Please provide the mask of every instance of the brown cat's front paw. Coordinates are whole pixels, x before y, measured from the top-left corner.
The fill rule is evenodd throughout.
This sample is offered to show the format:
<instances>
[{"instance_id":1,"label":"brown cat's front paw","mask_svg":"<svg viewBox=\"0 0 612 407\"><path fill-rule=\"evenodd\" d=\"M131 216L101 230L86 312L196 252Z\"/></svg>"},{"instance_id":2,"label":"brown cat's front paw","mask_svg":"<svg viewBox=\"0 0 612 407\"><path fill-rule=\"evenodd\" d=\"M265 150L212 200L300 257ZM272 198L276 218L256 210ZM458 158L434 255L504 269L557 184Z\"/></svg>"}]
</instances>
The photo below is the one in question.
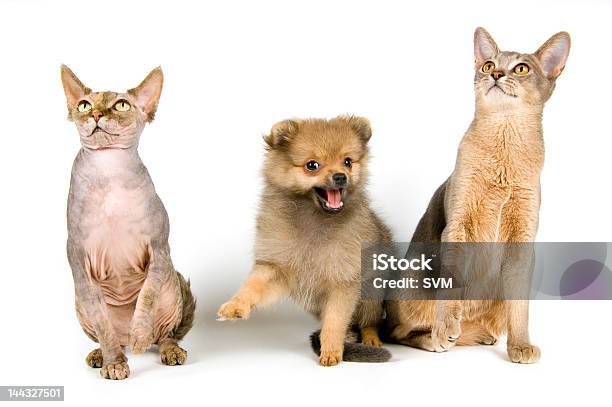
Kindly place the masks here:
<instances>
[{"instance_id":1,"label":"brown cat's front paw","mask_svg":"<svg viewBox=\"0 0 612 407\"><path fill-rule=\"evenodd\" d=\"M152 329L148 329L140 326L136 326L131 328L129 335L129 345L132 351L136 354L143 353L150 348L153 342L153 334Z\"/></svg>"},{"instance_id":2,"label":"brown cat's front paw","mask_svg":"<svg viewBox=\"0 0 612 407\"><path fill-rule=\"evenodd\" d=\"M113 380L122 380L127 378L130 374L129 367L127 362L118 362L116 363L112 363L102 366L100 373L103 378Z\"/></svg>"},{"instance_id":3,"label":"brown cat's front paw","mask_svg":"<svg viewBox=\"0 0 612 407\"><path fill-rule=\"evenodd\" d=\"M186 362L187 356L187 351L183 349L177 345L174 344L160 349L160 355L162 363L169 366L182 365Z\"/></svg>"},{"instance_id":4,"label":"brown cat's front paw","mask_svg":"<svg viewBox=\"0 0 612 407\"><path fill-rule=\"evenodd\" d=\"M250 303L248 303L237 297L234 297L219 308L217 315L218 316L217 320L220 321L242 319L248 319L251 311L253 307Z\"/></svg>"},{"instance_id":5,"label":"brown cat's front paw","mask_svg":"<svg viewBox=\"0 0 612 407\"><path fill-rule=\"evenodd\" d=\"M340 350L336 351L321 351L320 358L319 363L320 361L320 365L325 366L334 366L338 364L342 361L342 352L343 351Z\"/></svg>"},{"instance_id":6,"label":"brown cat's front paw","mask_svg":"<svg viewBox=\"0 0 612 407\"><path fill-rule=\"evenodd\" d=\"M102 352L100 348L92 350L88 355L87 354L86 361L87 365L93 368L101 368L103 365L103 361Z\"/></svg>"},{"instance_id":7,"label":"brown cat's front paw","mask_svg":"<svg viewBox=\"0 0 612 407\"><path fill-rule=\"evenodd\" d=\"M479 344L491 346L496 344L497 342L497 338L492 335L488 335L483 337L479 339Z\"/></svg>"},{"instance_id":8,"label":"brown cat's front paw","mask_svg":"<svg viewBox=\"0 0 612 407\"><path fill-rule=\"evenodd\" d=\"M515 363L528 364L535 363L540 359L541 353L540 349L536 346L528 344L524 345L508 345L508 355L511 361Z\"/></svg>"},{"instance_id":9,"label":"brown cat's front paw","mask_svg":"<svg viewBox=\"0 0 612 407\"><path fill-rule=\"evenodd\" d=\"M461 333L461 326L460 319L452 315L449 315L441 321L436 321L436 324L433 326L431 335L433 352L445 352L455 345Z\"/></svg>"}]
</instances>

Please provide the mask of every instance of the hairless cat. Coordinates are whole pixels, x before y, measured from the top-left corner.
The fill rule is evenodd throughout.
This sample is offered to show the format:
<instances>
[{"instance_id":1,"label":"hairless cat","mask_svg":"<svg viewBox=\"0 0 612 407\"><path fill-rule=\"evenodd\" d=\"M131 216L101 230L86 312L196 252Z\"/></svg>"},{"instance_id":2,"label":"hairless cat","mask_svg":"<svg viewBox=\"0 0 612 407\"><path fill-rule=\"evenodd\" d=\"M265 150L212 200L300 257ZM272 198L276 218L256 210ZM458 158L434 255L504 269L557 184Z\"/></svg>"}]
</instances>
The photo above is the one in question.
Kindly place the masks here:
<instances>
[{"instance_id":1,"label":"hairless cat","mask_svg":"<svg viewBox=\"0 0 612 407\"><path fill-rule=\"evenodd\" d=\"M140 135L146 123L153 120L162 88L163 76L160 68L154 69L139 86L124 93L108 92L93 92L83 84L67 66L61 66L61 75L69 112L68 119L76 123L82 146L74 162L68 200L68 234L67 251L74 278L77 316L86 334L101 346L88 354L86 361L89 366L101 368L101 376L108 379L126 379L130 373L123 347L129 346L134 353L144 352L153 344L158 344L162 363L169 365L184 364L187 354L177 343L192 327L195 303L187 281L173 268L168 241L169 229L168 215L155 190L152 180L137 151Z\"/></svg>"}]
</instances>

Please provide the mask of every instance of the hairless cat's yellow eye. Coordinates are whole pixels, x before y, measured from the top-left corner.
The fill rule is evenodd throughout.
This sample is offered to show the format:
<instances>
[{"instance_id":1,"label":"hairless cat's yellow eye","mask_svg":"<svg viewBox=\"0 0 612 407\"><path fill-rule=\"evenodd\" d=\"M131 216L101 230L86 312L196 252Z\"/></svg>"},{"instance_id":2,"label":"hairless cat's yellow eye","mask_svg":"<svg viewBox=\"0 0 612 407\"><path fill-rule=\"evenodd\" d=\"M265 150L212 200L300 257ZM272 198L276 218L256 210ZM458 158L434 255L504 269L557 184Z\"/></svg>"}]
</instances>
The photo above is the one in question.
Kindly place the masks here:
<instances>
[{"instance_id":1,"label":"hairless cat's yellow eye","mask_svg":"<svg viewBox=\"0 0 612 407\"><path fill-rule=\"evenodd\" d=\"M526 64L522 63L517 65L516 65L514 69L514 73L518 75L526 75L529 71L529 66Z\"/></svg>"},{"instance_id":2,"label":"hairless cat's yellow eye","mask_svg":"<svg viewBox=\"0 0 612 407\"><path fill-rule=\"evenodd\" d=\"M130 110L131 106L130 105L127 101L123 100L119 101L114 105L114 107L117 111L124 112Z\"/></svg>"},{"instance_id":3,"label":"hairless cat's yellow eye","mask_svg":"<svg viewBox=\"0 0 612 407\"><path fill-rule=\"evenodd\" d=\"M86 101L82 101L78 104L77 109L78 111L82 113L89 111L92 107L90 103Z\"/></svg>"},{"instance_id":4,"label":"hairless cat's yellow eye","mask_svg":"<svg viewBox=\"0 0 612 407\"><path fill-rule=\"evenodd\" d=\"M484 64L482 67L482 72L487 73L488 73L492 72L495 68L495 63L489 61L485 63Z\"/></svg>"}]
</instances>

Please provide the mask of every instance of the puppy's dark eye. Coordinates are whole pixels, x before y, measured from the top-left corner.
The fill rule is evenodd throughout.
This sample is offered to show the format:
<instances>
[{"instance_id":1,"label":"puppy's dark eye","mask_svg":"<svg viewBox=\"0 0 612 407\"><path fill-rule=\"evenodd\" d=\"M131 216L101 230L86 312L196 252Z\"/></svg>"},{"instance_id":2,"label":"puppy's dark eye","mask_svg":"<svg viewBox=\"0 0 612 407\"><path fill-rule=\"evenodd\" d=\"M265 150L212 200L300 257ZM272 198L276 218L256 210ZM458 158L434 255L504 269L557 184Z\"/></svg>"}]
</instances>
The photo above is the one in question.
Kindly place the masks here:
<instances>
[{"instance_id":1,"label":"puppy's dark eye","mask_svg":"<svg viewBox=\"0 0 612 407\"><path fill-rule=\"evenodd\" d=\"M345 158L344 162L344 166L348 168L351 168L352 164L352 159L350 158Z\"/></svg>"},{"instance_id":2,"label":"puppy's dark eye","mask_svg":"<svg viewBox=\"0 0 612 407\"><path fill-rule=\"evenodd\" d=\"M320 166L319 163L313 160L312 160L308 162L307 162L305 166L308 171L316 171L318 170Z\"/></svg>"}]
</instances>

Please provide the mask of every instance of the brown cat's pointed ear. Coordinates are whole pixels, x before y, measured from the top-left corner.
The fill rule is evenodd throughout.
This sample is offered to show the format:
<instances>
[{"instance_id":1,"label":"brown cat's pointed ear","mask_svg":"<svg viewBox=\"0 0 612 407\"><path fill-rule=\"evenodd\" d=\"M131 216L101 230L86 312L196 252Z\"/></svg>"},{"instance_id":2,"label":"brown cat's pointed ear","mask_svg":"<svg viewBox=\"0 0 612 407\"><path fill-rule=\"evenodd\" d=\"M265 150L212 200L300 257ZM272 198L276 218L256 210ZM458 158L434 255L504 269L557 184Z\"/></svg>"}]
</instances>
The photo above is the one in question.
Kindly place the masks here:
<instances>
[{"instance_id":1,"label":"brown cat's pointed ear","mask_svg":"<svg viewBox=\"0 0 612 407\"><path fill-rule=\"evenodd\" d=\"M149 73L142 83L135 88L128 90L128 93L134 97L136 102L137 107L141 109L147 116L147 121L150 122L154 119L155 114L161 94L163 83L163 74L161 67L157 67Z\"/></svg>"},{"instance_id":2,"label":"brown cat's pointed ear","mask_svg":"<svg viewBox=\"0 0 612 407\"><path fill-rule=\"evenodd\" d=\"M372 135L372 131L371 126L369 119L363 117L355 116L348 116L347 118L350 126L360 138L364 144L368 143Z\"/></svg>"},{"instance_id":3,"label":"brown cat's pointed ear","mask_svg":"<svg viewBox=\"0 0 612 407\"><path fill-rule=\"evenodd\" d=\"M298 133L299 129L299 122L296 120L285 120L275 124L268 135L264 136L264 140L270 149L275 149L280 147L284 145L290 141L291 137Z\"/></svg>"},{"instance_id":4,"label":"brown cat's pointed ear","mask_svg":"<svg viewBox=\"0 0 612 407\"><path fill-rule=\"evenodd\" d=\"M538 59L544 72L549 79L556 79L562 72L565 66L568 57L571 44L570 35L566 32L559 32L546 41L534 54Z\"/></svg>"},{"instance_id":5,"label":"brown cat's pointed ear","mask_svg":"<svg viewBox=\"0 0 612 407\"><path fill-rule=\"evenodd\" d=\"M84 96L91 93L91 89L85 87L75 74L65 65L61 65L61 78L64 91L66 96L68 110L70 119L70 113Z\"/></svg>"},{"instance_id":6,"label":"brown cat's pointed ear","mask_svg":"<svg viewBox=\"0 0 612 407\"><path fill-rule=\"evenodd\" d=\"M480 68L486 61L492 58L500 52L500 50L490 34L482 27L478 27L475 31L474 36L474 48L475 64L476 68Z\"/></svg>"}]
</instances>

